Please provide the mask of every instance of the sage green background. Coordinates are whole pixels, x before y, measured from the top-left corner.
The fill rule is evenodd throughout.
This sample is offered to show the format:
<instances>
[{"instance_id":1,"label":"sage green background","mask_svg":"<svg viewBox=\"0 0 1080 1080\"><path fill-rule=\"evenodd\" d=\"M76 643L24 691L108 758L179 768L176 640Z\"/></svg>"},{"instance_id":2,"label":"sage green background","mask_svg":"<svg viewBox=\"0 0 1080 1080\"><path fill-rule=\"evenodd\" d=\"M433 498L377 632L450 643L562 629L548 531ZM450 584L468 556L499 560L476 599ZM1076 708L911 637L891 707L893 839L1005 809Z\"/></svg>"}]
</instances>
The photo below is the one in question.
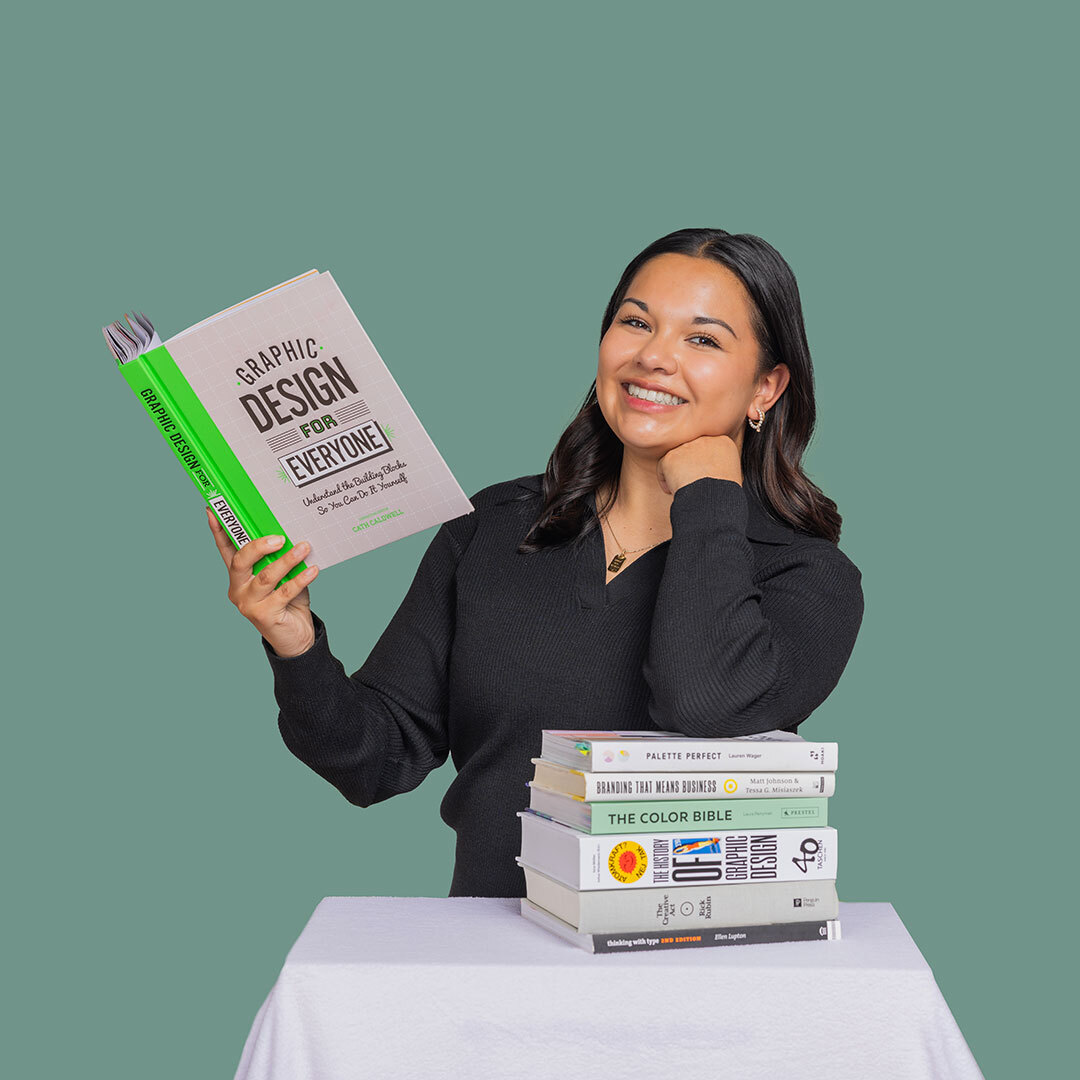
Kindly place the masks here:
<instances>
[{"instance_id":1,"label":"sage green background","mask_svg":"<svg viewBox=\"0 0 1080 1080\"><path fill-rule=\"evenodd\" d=\"M707 225L764 236L790 261L800 284L819 391L819 428L806 465L845 516L841 546L862 569L867 615L846 675L803 733L840 741L842 762L830 818L842 834L841 898L892 902L913 934L987 1077L1049 1073L1072 1047L1065 937L1075 935L1075 621L1073 437L1075 346L1063 313L1075 290L1075 243L1066 66L1072 62L1064 5L910 4L618 4L154 5L110 3L9 14L3 67L8 187L4 207L7 691L4 765L9 1076L231 1077L252 1020L304 923L324 895L446 895L454 838L437 814L449 767L409 795L360 811L290 755L278 736L270 673L255 632L225 600L226 578L197 497L111 364L99 328L128 309L146 311L166 336L251 293L313 267L331 270L466 492L542 468L594 375L601 313L622 268L647 242L676 228ZM398 606L434 529L325 572L312 596L347 670L358 668Z\"/></svg>"}]
</instances>

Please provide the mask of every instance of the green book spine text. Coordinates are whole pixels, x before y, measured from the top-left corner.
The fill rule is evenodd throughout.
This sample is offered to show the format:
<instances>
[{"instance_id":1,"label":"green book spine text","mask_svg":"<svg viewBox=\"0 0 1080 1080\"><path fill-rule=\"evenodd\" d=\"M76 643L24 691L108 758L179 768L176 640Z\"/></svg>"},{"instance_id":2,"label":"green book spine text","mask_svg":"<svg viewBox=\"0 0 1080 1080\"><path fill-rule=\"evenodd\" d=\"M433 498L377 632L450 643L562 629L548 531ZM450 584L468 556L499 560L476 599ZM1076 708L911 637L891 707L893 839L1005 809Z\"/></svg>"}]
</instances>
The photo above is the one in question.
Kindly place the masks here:
<instances>
[{"instance_id":1,"label":"green book spine text","mask_svg":"<svg viewBox=\"0 0 1080 1080\"><path fill-rule=\"evenodd\" d=\"M238 548L251 539L270 534L285 535L283 529L165 347L160 346L119 367L121 373L173 450L174 454ZM279 550L254 563L254 574L291 549L292 543L286 535L285 542ZM306 568L302 561L286 575L283 581L290 580Z\"/></svg>"}]
</instances>

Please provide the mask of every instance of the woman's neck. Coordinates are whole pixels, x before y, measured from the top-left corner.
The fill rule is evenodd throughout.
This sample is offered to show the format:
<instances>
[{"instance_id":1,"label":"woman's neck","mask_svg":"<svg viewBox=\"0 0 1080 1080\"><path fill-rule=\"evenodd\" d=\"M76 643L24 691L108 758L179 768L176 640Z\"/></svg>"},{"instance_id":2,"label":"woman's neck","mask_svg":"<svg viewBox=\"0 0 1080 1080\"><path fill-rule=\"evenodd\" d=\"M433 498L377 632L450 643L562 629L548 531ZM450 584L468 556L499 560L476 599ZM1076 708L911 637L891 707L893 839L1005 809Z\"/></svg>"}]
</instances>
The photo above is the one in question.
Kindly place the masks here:
<instances>
[{"instance_id":1,"label":"woman's neck","mask_svg":"<svg viewBox=\"0 0 1080 1080\"><path fill-rule=\"evenodd\" d=\"M656 460L630 458L624 453L617 499L609 509L607 520L609 528L613 527L620 543L631 549L671 538L670 509L674 497L664 492L656 476ZM605 486L597 492L597 511L606 503L609 488Z\"/></svg>"}]
</instances>

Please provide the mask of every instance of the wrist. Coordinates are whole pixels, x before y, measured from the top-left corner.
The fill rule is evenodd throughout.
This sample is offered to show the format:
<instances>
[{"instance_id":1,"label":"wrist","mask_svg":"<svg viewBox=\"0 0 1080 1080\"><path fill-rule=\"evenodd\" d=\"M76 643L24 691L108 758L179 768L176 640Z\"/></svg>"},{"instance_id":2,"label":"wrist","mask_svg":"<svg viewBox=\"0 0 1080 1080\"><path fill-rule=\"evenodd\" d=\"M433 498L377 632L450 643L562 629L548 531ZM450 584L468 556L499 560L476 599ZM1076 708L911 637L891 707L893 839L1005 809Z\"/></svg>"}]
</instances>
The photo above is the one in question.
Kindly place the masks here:
<instances>
[{"instance_id":1,"label":"wrist","mask_svg":"<svg viewBox=\"0 0 1080 1080\"><path fill-rule=\"evenodd\" d=\"M276 656L282 659L292 659L298 657L311 650L315 643L316 635L313 629L305 641L300 644L295 646L291 645L287 647L283 646L279 647L272 644L268 641L267 643Z\"/></svg>"}]
</instances>

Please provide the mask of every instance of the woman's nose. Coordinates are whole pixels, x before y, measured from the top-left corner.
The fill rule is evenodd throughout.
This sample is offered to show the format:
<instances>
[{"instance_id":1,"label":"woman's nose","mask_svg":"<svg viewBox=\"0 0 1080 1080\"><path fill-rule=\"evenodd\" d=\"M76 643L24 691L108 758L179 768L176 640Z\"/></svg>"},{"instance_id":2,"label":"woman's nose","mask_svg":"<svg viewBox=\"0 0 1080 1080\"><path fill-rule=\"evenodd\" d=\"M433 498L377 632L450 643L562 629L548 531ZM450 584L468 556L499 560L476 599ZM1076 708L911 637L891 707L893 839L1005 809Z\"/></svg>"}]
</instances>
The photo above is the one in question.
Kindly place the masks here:
<instances>
[{"instance_id":1,"label":"woman's nose","mask_svg":"<svg viewBox=\"0 0 1080 1080\"><path fill-rule=\"evenodd\" d=\"M643 343L638 353L639 362L652 368L660 368L666 371L672 371L677 365L676 350L678 342L659 334L654 334L647 341Z\"/></svg>"}]
</instances>

